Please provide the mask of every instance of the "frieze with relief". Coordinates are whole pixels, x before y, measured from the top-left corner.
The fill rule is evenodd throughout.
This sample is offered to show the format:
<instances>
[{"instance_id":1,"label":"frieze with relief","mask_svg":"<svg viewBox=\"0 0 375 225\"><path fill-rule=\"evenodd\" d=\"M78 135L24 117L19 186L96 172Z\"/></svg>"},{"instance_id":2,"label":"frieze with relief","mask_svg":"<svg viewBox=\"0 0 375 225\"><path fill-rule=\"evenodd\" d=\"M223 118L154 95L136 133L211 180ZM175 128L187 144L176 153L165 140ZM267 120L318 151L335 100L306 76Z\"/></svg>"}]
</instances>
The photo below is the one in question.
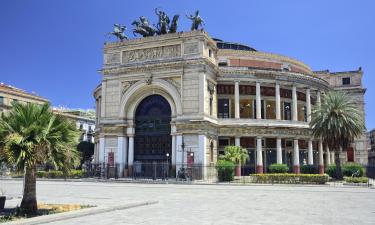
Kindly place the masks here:
<instances>
[{"instance_id":1,"label":"frieze with relief","mask_svg":"<svg viewBox=\"0 0 375 225\"><path fill-rule=\"evenodd\" d=\"M122 62L123 64L130 63L141 62L160 59L165 59L182 56L181 55L181 46L179 45L172 45L168 46L164 46L151 48L125 51L123 53Z\"/></svg>"}]
</instances>

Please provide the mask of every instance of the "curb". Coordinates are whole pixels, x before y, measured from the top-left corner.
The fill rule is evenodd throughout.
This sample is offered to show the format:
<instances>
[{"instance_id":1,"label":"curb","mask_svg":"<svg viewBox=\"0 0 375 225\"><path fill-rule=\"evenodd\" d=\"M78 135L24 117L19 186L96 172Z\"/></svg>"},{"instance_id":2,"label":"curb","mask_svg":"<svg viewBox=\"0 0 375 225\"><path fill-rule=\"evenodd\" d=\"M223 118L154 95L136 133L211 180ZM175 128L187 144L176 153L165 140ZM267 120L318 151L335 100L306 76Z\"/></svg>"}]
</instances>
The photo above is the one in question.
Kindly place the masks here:
<instances>
[{"instance_id":1,"label":"curb","mask_svg":"<svg viewBox=\"0 0 375 225\"><path fill-rule=\"evenodd\" d=\"M102 206L83 209L67 212L48 215L35 217L26 219L17 220L5 223L3 224L6 225L11 225L15 224L20 225L33 225L40 224L49 223L66 220L81 217L100 214L118 210L122 210L151 205L156 204L159 202L157 201L147 201L145 202L135 203L115 206L111 207L104 207Z\"/></svg>"}]
</instances>

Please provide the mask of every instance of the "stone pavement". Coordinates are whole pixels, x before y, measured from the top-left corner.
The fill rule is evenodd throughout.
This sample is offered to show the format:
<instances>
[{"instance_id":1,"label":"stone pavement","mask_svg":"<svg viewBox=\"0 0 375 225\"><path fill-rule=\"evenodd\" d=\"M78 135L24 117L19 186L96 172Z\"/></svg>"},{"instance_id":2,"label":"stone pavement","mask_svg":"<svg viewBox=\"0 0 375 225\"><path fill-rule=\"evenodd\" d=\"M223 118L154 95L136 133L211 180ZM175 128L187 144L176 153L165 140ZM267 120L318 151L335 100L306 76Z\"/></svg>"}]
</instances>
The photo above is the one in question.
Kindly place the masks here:
<instances>
[{"instance_id":1,"label":"stone pavement","mask_svg":"<svg viewBox=\"0 0 375 225\"><path fill-rule=\"evenodd\" d=\"M301 186L275 185L251 185L247 186L235 185L192 185L158 184L99 183L91 182L72 182L38 181L37 191L38 195L38 201L48 203L74 203L113 207L124 204L148 201L155 201L159 203L140 207L113 211L53 222L48 224L98 224L102 225L111 224L216 224L280 224L295 225L306 224L310 225L329 224L346 224L350 225L375 224L375 189L360 187ZM6 189L7 194L16 198L7 202L7 206L15 205L20 202L20 197L22 189L22 181L0 180L0 188Z\"/></svg>"}]
</instances>

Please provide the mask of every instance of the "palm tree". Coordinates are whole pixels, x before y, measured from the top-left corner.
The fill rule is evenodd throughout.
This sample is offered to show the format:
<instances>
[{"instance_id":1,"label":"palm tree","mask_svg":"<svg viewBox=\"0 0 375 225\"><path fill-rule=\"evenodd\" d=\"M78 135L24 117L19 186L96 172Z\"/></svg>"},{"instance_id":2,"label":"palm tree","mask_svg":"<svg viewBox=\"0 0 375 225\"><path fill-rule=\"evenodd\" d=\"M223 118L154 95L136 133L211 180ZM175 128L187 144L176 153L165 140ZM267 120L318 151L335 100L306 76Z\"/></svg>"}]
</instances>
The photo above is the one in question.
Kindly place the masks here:
<instances>
[{"instance_id":1,"label":"palm tree","mask_svg":"<svg viewBox=\"0 0 375 225\"><path fill-rule=\"evenodd\" d=\"M239 146L226 146L224 150L224 155L221 155L220 158L224 160L231 161L236 165L236 176L241 176L241 165L245 164L249 159L248 151L246 149Z\"/></svg>"},{"instance_id":2,"label":"palm tree","mask_svg":"<svg viewBox=\"0 0 375 225\"><path fill-rule=\"evenodd\" d=\"M331 91L323 95L321 105L317 104L312 111L312 119L310 123L314 137L322 140L322 142L335 152L336 176L338 179L342 179L340 156L341 149L346 149L351 142L362 134L365 129L364 120L357 106L349 97L349 96L342 92Z\"/></svg>"},{"instance_id":3,"label":"palm tree","mask_svg":"<svg viewBox=\"0 0 375 225\"><path fill-rule=\"evenodd\" d=\"M36 187L36 166L41 164L48 163L52 164L56 169L61 170L66 174L77 160L78 155L75 147L78 141L78 133L73 123L62 117L53 113L49 108L49 104L40 105L34 104L26 104L14 103L11 110L6 114L2 114L0 118L0 160L4 161L9 165L13 165L20 172L24 172L24 178L23 197L20 207L25 214L33 214L37 213Z\"/></svg>"}]
</instances>

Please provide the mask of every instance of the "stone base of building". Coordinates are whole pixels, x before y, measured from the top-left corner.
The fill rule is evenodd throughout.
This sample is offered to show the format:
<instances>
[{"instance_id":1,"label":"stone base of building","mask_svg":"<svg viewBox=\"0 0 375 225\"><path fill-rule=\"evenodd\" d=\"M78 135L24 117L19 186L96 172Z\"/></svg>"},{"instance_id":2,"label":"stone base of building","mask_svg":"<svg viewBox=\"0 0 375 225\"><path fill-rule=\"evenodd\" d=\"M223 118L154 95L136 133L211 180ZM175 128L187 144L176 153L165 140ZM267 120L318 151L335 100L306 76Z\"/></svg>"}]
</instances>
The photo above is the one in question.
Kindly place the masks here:
<instances>
[{"instance_id":1,"label":"stone base of building","mask_svg":"<svg viewBox=\"0 0 375 225\"><path fill-rule=\"evenodd\" d=\"M319 165L319 174L324 174L324 166L323 165Z\"/></svg>"},{"instance_id":2,"label":"stone base of building","mask_svg":"<svg viewBox=\"0 0 375 225\"><path fill-rule=\"evenodd\" d=\"M257 165L256 168L256 173L259 174L263 174L263 165Z\"/></svg>"},{"instance_id":3,"label":"stone base of building","mask_svg":"<svg viewBox=\"0 0 375 225\"><path fill-rule=\"evenodd\" d=\"M293 172L296 174L300 174L300 166L296 165L294 166L293 167Z\"/></svg>"}]
</instances>

